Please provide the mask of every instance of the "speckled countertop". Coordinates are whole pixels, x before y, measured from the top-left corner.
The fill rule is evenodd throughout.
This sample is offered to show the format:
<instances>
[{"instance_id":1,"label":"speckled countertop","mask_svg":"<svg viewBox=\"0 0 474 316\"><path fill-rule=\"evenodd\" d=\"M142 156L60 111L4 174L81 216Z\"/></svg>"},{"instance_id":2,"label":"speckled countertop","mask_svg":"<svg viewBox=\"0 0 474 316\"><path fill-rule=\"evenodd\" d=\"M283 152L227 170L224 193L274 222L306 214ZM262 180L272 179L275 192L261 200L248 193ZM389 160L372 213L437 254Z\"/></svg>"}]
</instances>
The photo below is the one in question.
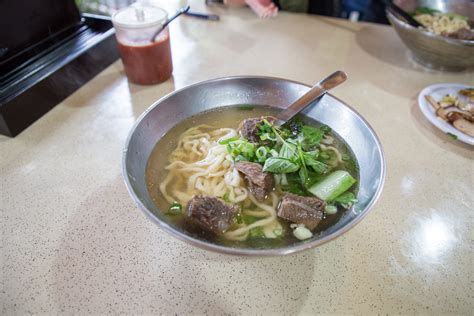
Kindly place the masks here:
<instances>
[{"instance_id":1,"label":"speckled countertop","mask_svg":"<svg viewBox=\"0 0 474 316\"><path fill-rule=\"evenodd\" d=\"M279 313L284 314L328 313L472 314L473 308L473 185L474 180L473 149L448 137L430 125L418 110L415 100L418 92L427 85L444 82L474 83L474 73L445 73L428 70L414 63L391 27L346 22L319 17L283 13L273 20L259 20L248 10L227 10L219 7L212 9L223 17L220 23L215 23L184 17L172 26L172 46L175 69L173 78L164 84L148 87L127 83L120 61L115 63L14 139L0 137L1 283L0 299L2 314L27 313L113 313L244 314ZM138 116L154 101L177 88L209 78L241 74L279 76L311 84L336 69L343 69L350 75L349 81L333 93L355 107L374 127L384 146L387 162L387 177L384 191L375 208L359 225L341 237L316 249L286 257L246 258L221 255L194 248L171 237L152 223L133 203L126 190L121 175L121 153L127 133Z\"/></svg>"}]
</instances>

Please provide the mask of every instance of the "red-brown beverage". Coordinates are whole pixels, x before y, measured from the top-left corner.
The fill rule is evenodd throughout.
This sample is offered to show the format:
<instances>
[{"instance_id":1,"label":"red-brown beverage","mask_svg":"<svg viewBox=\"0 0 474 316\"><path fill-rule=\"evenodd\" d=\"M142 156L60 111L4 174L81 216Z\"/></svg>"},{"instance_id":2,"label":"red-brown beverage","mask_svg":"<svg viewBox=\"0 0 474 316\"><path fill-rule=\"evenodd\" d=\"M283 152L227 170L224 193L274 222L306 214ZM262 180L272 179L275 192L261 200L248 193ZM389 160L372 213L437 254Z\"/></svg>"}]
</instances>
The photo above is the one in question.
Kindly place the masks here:
<instances>
[{"instance_id":1,"label":"red-brown beverage","mask_svg":"<svg viewBox=\"0 0 474 316\"><path fill-rule=\"evenodd\" d=\"M170 78L173 69L171 55L170 41L169 34L165 36L160 36L157 41L143 46L126 45L118 41L118 46L124 66L125 71L129 81L137 84L146 85L155 84L163 82Z\"/></svg>"},{"instance_id":2,"label":"red-brown beverage","mask_svg":"<svg viewBox=\"0 0 474 316\"><path fill-rule=\"evenodd\" d=\"M171 75L173 70L170 43L170 36L168 27L163 28L164 23L167 21L167 13L163 9L150 5L136 2L132 5L121 9L113 14L112 19L116 33L117 41L125 72L130 82L145 85L157 84L166 81Z\"/></svg>"}]
</instances>

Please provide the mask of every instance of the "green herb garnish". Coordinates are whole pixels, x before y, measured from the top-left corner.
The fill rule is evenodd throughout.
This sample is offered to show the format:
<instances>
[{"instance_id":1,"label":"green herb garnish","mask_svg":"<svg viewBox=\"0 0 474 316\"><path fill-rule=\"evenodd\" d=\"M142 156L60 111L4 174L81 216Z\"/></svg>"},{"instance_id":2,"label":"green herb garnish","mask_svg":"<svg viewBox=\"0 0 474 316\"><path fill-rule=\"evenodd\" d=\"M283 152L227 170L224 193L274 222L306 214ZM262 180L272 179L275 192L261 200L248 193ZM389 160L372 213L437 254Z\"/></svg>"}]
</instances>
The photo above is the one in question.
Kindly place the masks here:
<instances>
[{"instance_id":1,"label":"green herb garnish","mask_svg":"<svg viewBox=\"0 0 474 316\"><path fill-rule=\"evenodd\" d=\"M446 134L453 139L456 140L458 139L458 136L449 132L446 133Z\"/></svg>"},{"instance_id":2,"label":"green herb garnish","mask_svg":"<svg viewBox=\"0 0 474 316\"><path fill-rule=\"evenodd\" d=\"M250 230L249 233L250 238L265 238L265 235L262 227L255 227Z\"/></svg>"},{"instance_id":3,"label":"green herb garnish","mask_svg":"<svg viewBox=\"0 0 474 316\"><path fill-rule=\"evenodd\" d=\"M418 15L423 14L433 15L437 13L442 13L438 10L427 7L420 7L415 9L414 15Z\"/></svg>"},{"instance_id":4,"label":"green herb garnish","mask_svg":"<svg viewBox=\"0 0 474 316\"><path fill-rule=\"evenodd\" d=\"M254 106L250 105L240 105L242 106L238 106L238 110L245 111L249 111L254 109Z\"/></svg>"},{"instance_id":5,"label":"green herb garnish","mask_svg":"<svg viewBox=\"0 0 474 316\"><path fill-rule=\"evenodd\" d=\"M345 192L333 200L334 203L338 204L347 209L349 209L354 204L358 201L353 192Z\"/></svg>"},{"instance_id":6,"label":"green herb garnish","mask_svg":"<svg viewBox=\"0 0 474 316\"><path fill-rule=\"evenodd\" d=\"M180 215L182 212L182 206L181 204L177 202L173 202L168 209L167 215Z\"/></svg>"},{"instance_id":7,"label":"green herb garnish","mask_svg":"<svg viewBox=\"0 0 474 316\"><path fill-rule=\"evenodd\" d=\"M230 143L240 139L240 136L236 136L234 137L233 137L219 141L219 144L224 145L226 145Z\"/></svg>"}]
</instances>

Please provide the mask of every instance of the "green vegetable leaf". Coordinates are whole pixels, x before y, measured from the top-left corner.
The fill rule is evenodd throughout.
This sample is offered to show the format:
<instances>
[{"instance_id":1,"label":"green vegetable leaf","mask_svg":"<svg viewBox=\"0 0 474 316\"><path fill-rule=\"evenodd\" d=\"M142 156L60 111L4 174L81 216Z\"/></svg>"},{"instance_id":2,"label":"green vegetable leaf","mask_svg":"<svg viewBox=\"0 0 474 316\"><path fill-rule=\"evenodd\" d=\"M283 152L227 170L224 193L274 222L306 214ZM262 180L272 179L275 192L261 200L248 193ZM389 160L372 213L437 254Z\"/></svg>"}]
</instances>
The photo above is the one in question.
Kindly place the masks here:
<instances>
[{"instance_id":1,"label":"green vegetable leaf","mask_svg":"<svg viewBox=\"0 0 474 316\"><path fill-rule=\"evenodd\" d=\"M330 169L328 165L322 162L312 159L306 161L307 165L309 165L315 172L319 174L323 174L327 173Z\"/></svg>"},{"instance_id":2,"label":"green vegetable leaf","mask_svg":"<svg viewBox=\"0 0 474 316\"><path fill-rule=\"evenodd\" d=\"M279 157L282 158L288 159L294 161L295 161L299 158L298 157L296 150L296 146L290 143L285 142L282 146L279 153Z\"/></svg>"},{"instance_id":3,"label":"green vegetable leaf","mask_svg":"<svg viewBox=\"0 0 474 316\"><path fill-rule=\"evenodd\" d=\"M304 196L311 196L311 194L307 192L301 183L300 179L299 174L295 172L296 173L291 173L286 175L287 180L288 184L284 185L281 185L280 189L286 192L290 192L297 195Z\"/></svg>"},{"instance_id":4,"label":"green vegetable leaf","mask_svg":"<svg viewBox=\"0 0 474 316\"><path fill-rule=\"evenodd\" d=\"M282 158L276 157L278 158L272 157L266 160L263 168L263 172L268 172L281 174L282 173L289 173L299 171L297 170L301 167L299 165L295 163L288 159Z\"/></svg>"},{"instance_id":5,"label":"green vegetable leaf","mask_svg":"<svg viewBox=\"0 0 474 316\"><path fill-rule=\"evenodd\" d=\"M327 173L329 170L329 166L326 164L317 160L316 161L317 153L315 156L314 152L303 152L303 154L302 155L306 165L311 167L316 173L323 174Z\"/></svg>"},{"instance_id":6,"label":"green vegetable leaf","mask_svg":"<svg viewBox=\"0 0 474 316\"><path fill-rule=\"evenodd\" d=\"M300 178L300 180L302 184L304 187L308 187L309 178L308 173L308 171L306 167L301 167L298 173Z\"/></svg>"},{"instance_id":7,"label":"green vegetable leaf","mask_svg":"<svg viewBox=\"0 0 474 316\"><path fill-rule=\"evenodd\" d=\"M226 192L223 196L222 198L225 202L230 203L229 194L229 192Z\"/></svg>"},{"instance_id":8,"label":"green vegetable leaf","mask_svg":"<svg viewBox=\"0 0 474 316\"><path fill-rule=\"evenodd\" d=\"M314 128L306 125L302 127L303 142L302 144L305 150L311 149L319 145L321 141L326 133L326 129L324 128Z\"/></svg>"},{"instance_id":9,"label":"green vegetable leaf","mask_svg":"<svg viewBox=\"0 0 474 316\"><path fill-rule=\"evenodd\" d=\"M321 150L321 152L319 156L319 160L320 160L328 166L331 167L336 167L339 163L336 153L331 150Z\"/></svg>"},{"instance_id":10,"label":"green vegetable leaf","mask_svg":"<svg viewBox=\"0 0 474 316\"><path fill-rule=\"evenodd\" d=\"M345 192L333 200L333 202L339 204L345 208L347 209L351 207L352 207L352 205L358 201L353 192Z\"/></svg>"}]
</instances>

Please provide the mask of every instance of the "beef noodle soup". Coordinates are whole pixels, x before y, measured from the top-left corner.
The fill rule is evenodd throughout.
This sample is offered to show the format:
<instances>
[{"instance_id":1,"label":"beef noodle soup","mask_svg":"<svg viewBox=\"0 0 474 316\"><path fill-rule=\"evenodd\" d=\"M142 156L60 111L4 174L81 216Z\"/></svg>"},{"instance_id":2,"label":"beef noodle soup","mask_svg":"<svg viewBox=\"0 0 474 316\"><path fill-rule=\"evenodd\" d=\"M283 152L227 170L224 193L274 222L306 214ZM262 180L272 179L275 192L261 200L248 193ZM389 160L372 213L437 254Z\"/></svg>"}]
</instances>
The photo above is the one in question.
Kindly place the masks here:
<instances>
[{"instance_id":1,"label":"beef noodle soup","mask_svg":"<svg viewBox=\"0 0 474 316\"><path fill-rule=\"evenodd\" d=\"M279 109L261 106L235 105L200 113L176 125L160 140L150 155L146 170L146 179L150 196L159 209L168 217L170 222L193 236L227 246L254 248L273 248L307 240L333 225L356 203L358 171L357 164L347 145L329 127L303 116L279 128L271 125Z\"/></svg>"}]
</instances>

